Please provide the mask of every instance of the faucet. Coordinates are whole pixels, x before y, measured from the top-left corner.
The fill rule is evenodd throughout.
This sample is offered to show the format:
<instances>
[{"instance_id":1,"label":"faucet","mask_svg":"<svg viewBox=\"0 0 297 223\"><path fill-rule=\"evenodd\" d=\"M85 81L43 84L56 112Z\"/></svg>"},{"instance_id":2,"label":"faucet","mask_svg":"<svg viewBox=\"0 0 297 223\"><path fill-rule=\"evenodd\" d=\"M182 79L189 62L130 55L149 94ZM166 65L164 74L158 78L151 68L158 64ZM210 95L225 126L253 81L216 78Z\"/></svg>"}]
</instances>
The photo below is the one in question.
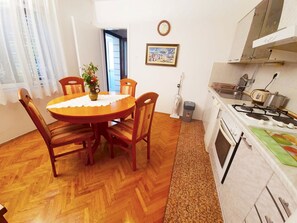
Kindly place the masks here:
<instances>
[{"instance_id":1,"label":"faucet","mask_svg":"<svg viewBox=\"0 0 297 223\"><path fill-rule=\"evenodd\" d=\"M235 90L234 94L242 94L242 92L246 89L244 88L248 87L255 82L255 79L253 77L249 79L248 76L248 74L244 74L240 79L239 83L238 84L235 88Z\"/></svg>"}]
</instances>

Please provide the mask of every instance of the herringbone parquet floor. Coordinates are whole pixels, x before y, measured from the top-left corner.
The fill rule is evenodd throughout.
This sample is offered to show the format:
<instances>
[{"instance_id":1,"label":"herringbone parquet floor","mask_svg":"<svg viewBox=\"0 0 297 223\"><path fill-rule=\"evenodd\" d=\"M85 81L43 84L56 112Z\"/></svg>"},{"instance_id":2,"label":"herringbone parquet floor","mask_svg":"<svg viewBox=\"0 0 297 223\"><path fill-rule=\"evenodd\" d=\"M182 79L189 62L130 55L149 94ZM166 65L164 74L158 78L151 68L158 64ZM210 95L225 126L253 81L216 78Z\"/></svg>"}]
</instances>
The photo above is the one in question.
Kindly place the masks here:
<instances>
[{"instance_id":1,"label":"herringbone parquet floor","mask_svg":"<svg viewBox=\"0 0 297 223\"><path fill-rule=\"evenodd\" d=\"M115 159L110 159L106 143L103 141L100 148L95 152L95 164L86 167L84 157L74 154L62 158L57 161L58 178L53 178L48 154L45 144L38 132L34 131L0 146L0 201L8 210L5 216L9 223L28 222L40 223L49 222L85 222L101 222L105 223L120 222L134 223L141 222L162 222L168 195L177 142L181 124L181 120L171 119L167 114L155 113L152 128L151 159L148 163L146 159L145 143L141 142L137 147L137 171L133 172L131 168L129 154L116 149Z\"/></svg>"}]
</instances>

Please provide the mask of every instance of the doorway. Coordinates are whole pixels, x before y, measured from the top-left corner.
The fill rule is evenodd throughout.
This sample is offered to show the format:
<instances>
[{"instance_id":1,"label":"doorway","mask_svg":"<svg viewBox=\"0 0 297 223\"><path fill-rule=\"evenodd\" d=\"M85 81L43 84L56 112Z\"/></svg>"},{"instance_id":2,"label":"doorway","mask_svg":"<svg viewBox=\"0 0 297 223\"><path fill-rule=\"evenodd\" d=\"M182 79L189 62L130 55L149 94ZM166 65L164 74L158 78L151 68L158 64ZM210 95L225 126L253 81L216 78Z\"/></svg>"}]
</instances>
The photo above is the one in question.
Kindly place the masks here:
<instances>
[{"instance_id":1,"label":"doorway","mask_svg":"<svg viewBox=\"0 0 297 223\"><path fill-rule=\"evenodd\" d=\"M104 30L105 57L106 65L106 69L107 83L108 91L113 91L120 92L120 80L127 77L127 29L119 29L117 30Z\"/></svg>"}]
</instances>

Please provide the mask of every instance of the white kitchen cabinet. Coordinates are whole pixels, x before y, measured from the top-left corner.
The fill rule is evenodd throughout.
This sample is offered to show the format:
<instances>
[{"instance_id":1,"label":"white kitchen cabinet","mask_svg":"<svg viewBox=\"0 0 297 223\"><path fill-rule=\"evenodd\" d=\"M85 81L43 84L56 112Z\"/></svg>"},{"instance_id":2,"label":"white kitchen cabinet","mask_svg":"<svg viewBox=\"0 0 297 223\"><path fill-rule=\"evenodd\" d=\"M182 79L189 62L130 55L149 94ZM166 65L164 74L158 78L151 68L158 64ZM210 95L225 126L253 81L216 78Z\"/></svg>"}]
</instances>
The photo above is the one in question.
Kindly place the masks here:
<instances>
[{"instance_id":1,"label":"white kitchen cabinet","mask_svg":"<svg viewBox=\"0 0 297 223\"><path fill-rule=\"evenodd\" d=\"M204 138L205 148L207 152L211 143L213 142L214 138L214 131L217 127L218 129L218 118L220 110L220 103L215 98L210 91L208 91L207 100L203 116L203 121L205 132Z\"/></svg>"},{"instance_id":2,"label":"white kitchen cabinet","mask_svg":"<svg viewBox=\"0 0 297 223\"><path fill-rule=\"evenodd\" d=\"M260 3L250 12L242 19L238 23L229 59L229 62L250 62L254 57L255 50L252 46L253 41L258 38L259 38L264 21L269 1L270 0L264 0ZM264 49L260 49L260 51L268 51L268 56L267 53L257 53L262 56L269 57L270 53L269 51Z\"/></svg>"},{"instance_id":3,"label":"white kitchen cabinet","mask_svg":"<svg viewBox=\"0 0 297 223\"><path fill-rule=\"evenodd\" d=\"M236 63L240 62L242 63L257 62L262 63L260 62L268 61L271 54L271 50L265 47L253 48L253 41L276 31L278 27L281 15L283 4L283 0L273 1L275 0L263 0L249 13L242 19L238 22L236 31L231 50L229 59L228 63Z\"/></svg>"},{"instance_id":4,"label":"white kitchen cabinet","mask_svg":"<svg viewBox=\"0 0 297 223\"><path fill-rule=\"evenodd\" d=\"M297 210L297 206L291 195L276 174L273 174L267 185L264 189L260 195L253 208L249 213L245 220L245 223L263 222L274 223L283 222L287 222L290 217L293 217L293 213ZM292 221L295 222L297 221Z\"/></svg>"},{"instance_id":5,"label":"white kitchen cabinet","mask_svg":"<svg viewBox=\"0 0 297 223\"><path fill-rule=\"evenodd\" d=\"M256 148L250 144L248 138L243 138L240 143L224 183L220 187L220 198L221 206L225 222L228 223L236 223L243 222L245 218L253 207L259 196L269 180L273 173L272 169L268 165L258 152Z\"/></svg>"},{"instance_id":6,"label":"white kitchen cabinet","mask_svg":"<svg viewBox=\"0 0 297 223\"><path fill-rule=\"evenodd\" d=\"M274 174L270 180L267 186L267 188L276 204L284 219L287 220L297 209L297 205L293 199L292 195L290 193L285 187L279 178Z\"/></svg>"},{"instance_id":7,"label":"white kitchen cabinet","mask_svg":"<svg viewBox=\"0 0 297 223\"><path fill-rule=\"evenodd\" d=\"M262 223L258 214L255 205L251 210L246 218L244 223Z\"/></svg>"},{"instance_id":8,"label":"white kitchen cabinet","mask_svg":"<svg viewBox=\"0 0 297 223\"><path fill-rule=\"evenodd\" d=\"M273 200L267 188L265 188L261 194L255 205L258 211L259 217L261 218L261 222L274 223L279 223L284 222L284 221L278 210L278 209Z\"/></svg>"},{"instance_id":9,"label":"white kitchen cabinet","mask_svg":"<svg viewBox=\"0 0 297 223\"><path fill-rule=\"evenodd\" d=\"M253 208L249 213L245 220L245 223L264 222L272 223L285 222L291 217L292 217L297 208L296 202L293 200L292 196L283 184L276 174L273 174L267 185L264 189L260 195Z\"/></svg>"},{"instance_id":10,"label":"white kitchen cabinet","mask_svg":"<svg viewBox=\"0 0 297 223\"><path fill-rule=\"evenodd\" d=\"M203 123L203 125L206 132L207 130L207 129L211 120L211 116L210 113L212 109L213 105L212 101L215 99L215 98L211 92L212 91L208 90L207 95L205 106L205 107L202 119Z\"/></svg>"},{"instance_id":11,"label":"white kitchen cabinet","mask_svg":"<svg viewBox=\"0 0 297 223\"><path fill-rule=\"evenodd\" d=\"M248 37L251 25L254 17L255 9L254 9L242 19L238 22L231 50L228 63L229 62L240 62L243 54Z\"/></svg>"}]
</instances>

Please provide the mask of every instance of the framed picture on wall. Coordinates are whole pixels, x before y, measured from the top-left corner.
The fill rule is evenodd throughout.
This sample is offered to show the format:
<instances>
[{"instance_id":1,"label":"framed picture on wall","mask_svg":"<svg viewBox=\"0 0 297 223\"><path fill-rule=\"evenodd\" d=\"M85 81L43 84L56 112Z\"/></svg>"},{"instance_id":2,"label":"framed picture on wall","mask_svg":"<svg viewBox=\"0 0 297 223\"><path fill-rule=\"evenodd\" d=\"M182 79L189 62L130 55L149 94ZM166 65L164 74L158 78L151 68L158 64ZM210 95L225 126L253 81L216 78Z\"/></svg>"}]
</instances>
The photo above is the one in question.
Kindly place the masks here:
<instances>
[{"instance_id":1,"label":"framed picture on wall","mask_svg":"<svg viewBox=\"0 0 297 223\"><path fill-rule=\"evenodd\" d=\"M177 62L177 58L178 54L179 44L157 44L147 43L146 48L146 58L145 62L147 65L151 65L170 66L176 66Z\"/></svg>"}]
</instances>

